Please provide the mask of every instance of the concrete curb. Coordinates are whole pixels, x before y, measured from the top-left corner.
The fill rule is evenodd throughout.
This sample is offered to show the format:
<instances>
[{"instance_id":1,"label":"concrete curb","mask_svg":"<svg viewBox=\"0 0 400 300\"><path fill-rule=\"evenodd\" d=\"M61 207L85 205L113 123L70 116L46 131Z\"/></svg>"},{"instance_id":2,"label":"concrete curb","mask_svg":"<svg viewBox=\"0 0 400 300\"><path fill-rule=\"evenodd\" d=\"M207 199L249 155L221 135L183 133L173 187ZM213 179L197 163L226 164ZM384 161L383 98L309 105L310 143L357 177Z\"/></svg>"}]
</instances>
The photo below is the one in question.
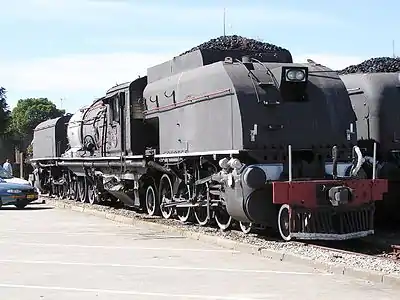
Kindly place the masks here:
<instances>
[{"instance_id":1,"label":"concrete curb","mask_svg":"<svg viewBox=\"0 0 400 300\"><path fill-rule=\"evenodd\" d=\"M290 262L298 264L310 266L317 270L323 271L337 275L343 275L375 283L380 283L391 286L396 288L400 288L400 276L382 273L373 271L351 268L344 265L333 265L313 260L309 258L299 256L279 251L267 249L260 247L202 233L198 233L168 225L155 223L145 220L137 219L120 215L113 213L98 210L86 207L82 207L72 204L68 204L62 201L58 201L50 198L46 198L46 203L62 209L69 209L76 212L83 212L87 214L107 219L119 223L130 225L142 225L149 226L155 229L163 229L167 232L174 232L186 237L225 248L240 252L259 256L277 261L281 261Z\"/></svg>"}]
</instances>

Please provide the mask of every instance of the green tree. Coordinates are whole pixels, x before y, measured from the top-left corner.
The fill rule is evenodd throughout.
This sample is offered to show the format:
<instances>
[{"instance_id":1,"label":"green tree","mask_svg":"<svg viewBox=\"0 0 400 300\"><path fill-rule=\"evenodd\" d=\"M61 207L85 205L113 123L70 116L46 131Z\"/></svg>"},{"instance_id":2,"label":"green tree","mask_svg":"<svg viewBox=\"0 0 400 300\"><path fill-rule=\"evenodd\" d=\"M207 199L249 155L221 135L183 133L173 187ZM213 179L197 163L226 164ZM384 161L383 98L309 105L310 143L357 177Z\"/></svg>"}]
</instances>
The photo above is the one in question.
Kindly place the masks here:
<instances>
[{"instance_id":1,"label":"green tree","mask_svg":"<svg viewBox=\"0 0 400 300\"><path fill-rule=\"evenodd\" d=\"M2 87L0 87L0 135L4 135L7 131L10 119L10 111L8 107L8 105L6 101L6 89Z\"/></svg>"},{"instance_id":2,"label":"green tree","mask_svg":"<svg viewBox=\"0 0 400 300\"><path fill-rule=\"evenodd\" d=\"M61 116L65 114L64 110L57 109L56 105L52 102L45 98L29 98L25 99L20 99L15 107L12 111L11 116L11 129L15 136L20 139L23 139L32 135L34 128L39 124L44 121Z\"/></svg>"}]
</instances>

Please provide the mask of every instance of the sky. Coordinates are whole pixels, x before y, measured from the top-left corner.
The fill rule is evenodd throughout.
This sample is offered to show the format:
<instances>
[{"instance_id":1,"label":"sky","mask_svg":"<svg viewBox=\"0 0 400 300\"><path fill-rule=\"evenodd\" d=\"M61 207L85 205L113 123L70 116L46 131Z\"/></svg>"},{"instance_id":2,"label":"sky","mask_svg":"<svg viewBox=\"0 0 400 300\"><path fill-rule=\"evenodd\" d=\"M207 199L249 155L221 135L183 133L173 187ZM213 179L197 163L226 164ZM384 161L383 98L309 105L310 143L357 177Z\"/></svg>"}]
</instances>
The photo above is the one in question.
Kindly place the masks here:
<instances>
[{"instance_id":1,"label":"sky","mask_svg":"<svg viewBox=\"0 0 400 300\"><path fill-rule=\"evenodd\" d=\"M150 0L144 1L120 0L0 0L0 32L2 40L0 50L0 86L7 89L7 102L12 110L19 99L31 97L46 97L71 114L104 94L107 89L118 83L129 81L146 74L147 68L165 61L199 44L222 35L224 30L223 13L226 8L225 31L227 35L235 34L268 42L289 49L295 62L304 62L308 57L333 69L340 69L373 57L393 55L393 39L396 47L396 33L400 25L399 11L400 1L385 0L384 6L375 1L345 0L326 1L302 0L254 0L250 1L204 0L199 1L187 0ZM398 41L400 53L400 37Z\"/></svg>"}]
</instances>

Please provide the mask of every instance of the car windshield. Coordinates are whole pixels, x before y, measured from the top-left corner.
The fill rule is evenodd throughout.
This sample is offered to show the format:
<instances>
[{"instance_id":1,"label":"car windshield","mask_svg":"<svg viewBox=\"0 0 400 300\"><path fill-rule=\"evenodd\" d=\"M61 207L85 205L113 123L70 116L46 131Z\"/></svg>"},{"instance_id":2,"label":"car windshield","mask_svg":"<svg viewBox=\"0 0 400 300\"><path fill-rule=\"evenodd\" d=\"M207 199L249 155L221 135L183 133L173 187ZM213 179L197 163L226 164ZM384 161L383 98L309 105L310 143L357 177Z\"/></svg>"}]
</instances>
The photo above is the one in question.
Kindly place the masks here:
<instances>
[{"instance_id":1,"label":"car windshield","mask_svg":"<svg viewBox=\"0 0 400 300\"><path fill-rule=\"evenodd\" d=\"M3 168L1 166L0 168L0 178L6 179L10 179L14 177L13 176Z\"/></svg>"}]
</instances>

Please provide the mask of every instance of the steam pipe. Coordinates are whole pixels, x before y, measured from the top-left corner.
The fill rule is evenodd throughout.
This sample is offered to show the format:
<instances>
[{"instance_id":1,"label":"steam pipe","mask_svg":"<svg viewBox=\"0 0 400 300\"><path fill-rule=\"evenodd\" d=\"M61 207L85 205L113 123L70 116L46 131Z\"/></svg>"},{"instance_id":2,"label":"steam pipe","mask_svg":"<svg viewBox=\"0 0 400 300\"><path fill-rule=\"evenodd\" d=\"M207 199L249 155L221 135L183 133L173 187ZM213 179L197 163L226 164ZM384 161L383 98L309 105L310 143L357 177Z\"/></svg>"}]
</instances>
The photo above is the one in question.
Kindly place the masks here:
<instances>
[{"instance_id":1,"label":"steam pipe","mask_svg":"<svg viewBox=\"0 0 400 300\"><path fill-rule=\"evenodd\" d=\"M352 149L353 157L353 169L351 175L355 177L361 168L363 161L363 159L361 151L359 147L357 146L353 146L353 151Z\"/></svg>"},{"instance_id":2,"label":"steam pipe","mask_svg":"<svg viewBox=\"0 0 400 300\"><path fill-rule=\"evenodd\" d=\"M210 203L210 188L208 184L207 185L207 220L209 221L211 218Z\"/></svg>"},{"instance_id":3,"label":"steam pipe","mask_svg":"<svg viewBox=\"0 0 400 300\"><path fill-rule=\"evenodd\" d=\"M292 180L292 149L291 145L288 146L288 150L289 166L289 182L293 181Z\"/></svg>"},{"instance_id":4,"label":"steam pipe","mask_svg":"<svg viewBox=\"0 0 400 300\"><path fill-rule=\"evenodd\" d=\"M332 151L333 167L333 178L336 179L337 179L337 146L333 146Z\"/></svg>"},{"instance_id":5,"label":"steam pipe","mask_svg":"<svg viewBox=\"0 0 400 300\"><path fill-rule=\"evenodd\" d=\"M376 178L376 157L377 147L376 142L374 142L373 149L373 164L372 175L372 179L375 180Z\"/></svg>"},{"instance_id":6,"label":"steam pipe","mask_svg":"<svg viewBox=\"0 0 400 300\"><path fill-rule=\"evenodd\" d=\"M177 177L183 179L184 177L182 175L178 174L171 169L161 165L153 161L148 161L148 166L153 168L161 172L163 172Z\"/></svg>"},{"instance_id":7,"label":"steam pipe","mask_svg":"<svg viewBox=\"0 0 400 300\"><path fill-rule=\"evenodd\" d=\"M59 162L58 165L72 167L72 166L85 167L120 167L122 162L118 161L98 162L93 162L95 161L89 162L88 161L82 162L71 162L65 161L63 162ZM126 161L126 165L134 167L145 167L145 162L143 161L138 161L132 162L128 161L127 163Z\"/></svg>"},{"instance_id":8,"label":"steam pipe","mask_svg":"<svg viewBox=\"0 0 400 300\"><path fill-rule=\"evenodd\" d=\"M44 164L39 162L38 165L38 166L43 168L48 167L53 167L57 165L55 164Z\"/></svg>"}]
</instances>

